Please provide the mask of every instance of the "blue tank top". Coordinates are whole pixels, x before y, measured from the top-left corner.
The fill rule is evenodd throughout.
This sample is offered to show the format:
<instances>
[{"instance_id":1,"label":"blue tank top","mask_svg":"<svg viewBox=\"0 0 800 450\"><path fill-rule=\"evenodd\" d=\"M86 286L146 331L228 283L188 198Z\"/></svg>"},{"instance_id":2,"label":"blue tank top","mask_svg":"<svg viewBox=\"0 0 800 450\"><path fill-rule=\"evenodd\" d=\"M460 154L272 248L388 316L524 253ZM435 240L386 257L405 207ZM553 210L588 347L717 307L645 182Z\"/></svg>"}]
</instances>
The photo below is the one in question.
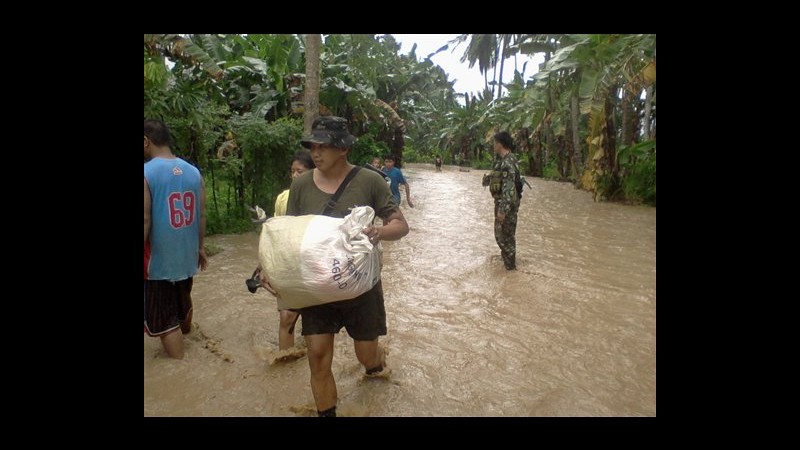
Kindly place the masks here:
<instances>
[{"instance_id":1,"label":"blue tank top","mask_svg":"<svg viewBox=\"0 0 800 450\"><path fill-rule=\"evenodd\" d=\"M400 206L401 198L401 194L399 188L399 184L408 184L401 171L401 170L394 166L390 172L384 168L384 173L389 177L391 181L390 185L390 189L394 198L396 203Z\"/></svg>"},{"instance_id":2,"label":"blue tank top","mask_svg":"<svg viewBox=\"0 0 800 450\"><path fill-rule=\"evenodd\" d=\"M201 214L199 202L201 197L202 179L198 169L181 159L155 158L144 164L144 175L150 189L152 209L152 223L149 235L149 261L146 252L145 271L145 279L179 281L191 277L197 272L199 253L199 222Z\"/></svg>"}]
</instances>

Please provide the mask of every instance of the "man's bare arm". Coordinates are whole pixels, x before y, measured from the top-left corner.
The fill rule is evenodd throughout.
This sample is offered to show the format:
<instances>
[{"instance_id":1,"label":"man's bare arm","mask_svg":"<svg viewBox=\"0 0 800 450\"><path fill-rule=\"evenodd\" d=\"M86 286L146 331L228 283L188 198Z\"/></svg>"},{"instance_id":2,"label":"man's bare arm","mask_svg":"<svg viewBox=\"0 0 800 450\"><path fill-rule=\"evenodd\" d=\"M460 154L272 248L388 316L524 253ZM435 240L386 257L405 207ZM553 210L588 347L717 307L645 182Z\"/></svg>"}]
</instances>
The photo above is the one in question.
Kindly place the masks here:
<instances>
[{"instance_id":1,"label":"man's bare arm","mask_svg":"<svg viewBox=\"0 0 800 450\"><path fill-rule=\"evenodd\" d=\"M199 218L199 253L198 266L203 272L206 268L208 263L208 259L204 249L204 240L206 228L207 215L206 212L206 199L204 182L201 178L201 184L199 208L200 217Z\"/></svg>"},{"instance_id":2,"label":"man's bare arm","mask_svg":"<svg viewBox=\"0 0 800 450\"><path fill-rule=\"evenodd\" d=\"M387 218L383 219L383 227L376 227L372 226L366 227L363 231L370 239L374 244L381 240L393 241L398 240L407 235L409 231L409 227L407 222L399 208L396 208Z\"/></svg>"}]
</instances>

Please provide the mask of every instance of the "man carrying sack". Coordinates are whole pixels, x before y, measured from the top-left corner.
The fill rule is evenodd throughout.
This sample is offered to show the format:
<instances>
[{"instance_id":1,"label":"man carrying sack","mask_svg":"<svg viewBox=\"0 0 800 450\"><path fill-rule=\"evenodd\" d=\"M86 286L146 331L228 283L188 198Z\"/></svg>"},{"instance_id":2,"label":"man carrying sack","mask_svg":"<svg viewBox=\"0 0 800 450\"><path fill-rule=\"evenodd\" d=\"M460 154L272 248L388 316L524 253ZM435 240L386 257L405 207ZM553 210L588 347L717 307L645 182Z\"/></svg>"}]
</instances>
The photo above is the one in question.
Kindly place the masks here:
<instances>
[{"instance_id":1,"label":"man carrying sack","mask_svg":"<svg viewBox=\"0 0 800 450\"><path fill-rule=\"evenodd\" d=\"M343 218L356 206L369 206L383 222L382 228L371 225L364 228L363 232L373 244L386 240L398 240L409 232L409 227L383 178L375 172L368 170L359 170L347 161L347 155L357 139L347 130L347 121L341 117L327 116L317 118L312 125L312 134L303 138L300 143L309 150L317 167L295 179L290 189L287 215L297 216L311 214ZM336 416L337 390L331 367L334 350L334 336L344 326L353 339L356 356L366 370L366 374L372 376L388 372L385 366L385 349L378 345L378 337L387 333L382 283L378 281L369 291L352 299L297 309L304 321L302 333L308 345L308 357L311 376L311 386L319 416L326 417ZM270 284L268 274L262 270L260 275L262 286L275 296L276 292Z\"/></svg>"}]
</instances>

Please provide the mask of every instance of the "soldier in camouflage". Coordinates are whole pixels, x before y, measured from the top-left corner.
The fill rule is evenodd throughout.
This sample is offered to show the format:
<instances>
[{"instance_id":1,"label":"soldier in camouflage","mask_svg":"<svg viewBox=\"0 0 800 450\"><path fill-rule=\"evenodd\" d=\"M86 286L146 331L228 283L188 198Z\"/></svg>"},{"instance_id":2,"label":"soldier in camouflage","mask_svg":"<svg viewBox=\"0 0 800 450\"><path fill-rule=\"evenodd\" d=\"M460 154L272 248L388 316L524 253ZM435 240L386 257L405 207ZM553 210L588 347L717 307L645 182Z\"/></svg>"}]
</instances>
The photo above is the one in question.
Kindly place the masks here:
<instances>
[{"instance_id":1,"label":"soldier in camouflage","mask_svg":"<svg viewBox=\"0 0 800 450\"><path fill-rule=\"evenodd\" d=\"M520 198L517 185L520 181L520 175L517 158L511 151L515 148L513 141L508 132L502 131L494 135L494 144L495 158L492 171L489 175L489 187L495 202L495 222L494 227L496 242L500 248L503 261L507 270L516 270L516 263L515 259L516 249L515 235Z\"/></svg>"}]
</instances>

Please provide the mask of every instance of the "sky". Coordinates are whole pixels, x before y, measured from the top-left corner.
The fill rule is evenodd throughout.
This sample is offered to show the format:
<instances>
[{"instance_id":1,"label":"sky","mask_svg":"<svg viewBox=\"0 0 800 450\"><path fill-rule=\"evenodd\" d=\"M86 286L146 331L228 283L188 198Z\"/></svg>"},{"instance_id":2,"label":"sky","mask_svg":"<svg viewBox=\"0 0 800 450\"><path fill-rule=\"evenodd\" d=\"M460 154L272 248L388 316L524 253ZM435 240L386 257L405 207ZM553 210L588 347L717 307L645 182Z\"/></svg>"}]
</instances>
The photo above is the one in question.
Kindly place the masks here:
<instances>
[{"instance_id":1,"label":"sky","mask_svg":"<svg viewBox=\"0 0 800 450\"><path fill-rule=\"evenodd\" d=\"M455 91L459 93L469 92L474 95L484 90L484 78L479 69L477 61L470 70L468 60L461 64L460 59L466 50L468 42L457 44L453 52L454 45L450 45L448 49L430 58L434 64L438 64L449 76L449 81L456 80L454 87ZM420 61L459 35L457 34L392 34L401 46L401 54L408 54L415 43L417 44L416 54ZM529 61L524 73L526 81L538 71L539 64L544 61L541 53L532 58L518 54L517 61L518 68L521 72L524 61ZM514 58L510 57L505 60L502 80L507 82L513 79L514 69ZM490 71L488 79L492 80L492 75ZM459 101L463 104L463 97Z\"/></svg>"}]
</instances>

